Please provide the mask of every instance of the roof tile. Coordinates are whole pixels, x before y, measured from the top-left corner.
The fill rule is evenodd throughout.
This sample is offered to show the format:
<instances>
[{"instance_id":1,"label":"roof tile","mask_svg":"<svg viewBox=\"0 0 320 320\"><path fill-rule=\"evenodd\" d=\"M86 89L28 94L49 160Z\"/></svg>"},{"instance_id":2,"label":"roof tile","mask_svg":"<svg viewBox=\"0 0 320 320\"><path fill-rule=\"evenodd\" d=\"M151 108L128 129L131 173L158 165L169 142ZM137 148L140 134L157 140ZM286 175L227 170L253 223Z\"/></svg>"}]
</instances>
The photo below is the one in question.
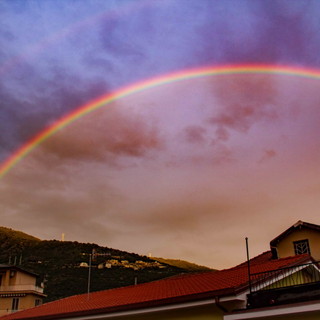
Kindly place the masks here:
<instances>
[{"instance_id":1,"label":"roof tile","mask_svg":"<svg viewBox=\"0 0 320 320\"><path fill-rule=\"evenodd\" d=\"M30 309L0 317L1 320L25 319L57 319L63 316L85 314L93 314L138 308L149 306L162 305L179 301L191 301L192 299L232 294L240 290L245 290L248 286L248 274L246 262L233 268L219 271L212 271L194 274L186 274L138 285L119 288L90 293L90 295L85 294L68 297L60 300L55 301ZM258 256L250 261L251 271L253 273L268 271L277 269L305 262L307 260L311 258L307 255L302 255L275 260L271 260L271 255L269 251Z\"/></svg>"}]
</instances>

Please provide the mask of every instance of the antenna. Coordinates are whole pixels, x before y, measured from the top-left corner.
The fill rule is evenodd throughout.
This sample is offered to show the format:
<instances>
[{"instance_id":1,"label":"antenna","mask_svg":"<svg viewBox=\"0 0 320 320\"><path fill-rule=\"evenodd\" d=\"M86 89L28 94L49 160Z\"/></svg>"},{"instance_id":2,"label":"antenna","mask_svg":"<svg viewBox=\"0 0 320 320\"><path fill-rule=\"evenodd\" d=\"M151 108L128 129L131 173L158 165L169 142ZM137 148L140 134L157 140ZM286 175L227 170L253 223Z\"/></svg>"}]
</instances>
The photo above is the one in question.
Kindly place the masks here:
<instances>
[{"instance_id":1,"label":"antenna","mask_svg":"<svg viewBox=\"0 0 320 320\"><path fill-rule=\"evenodd\" d=\"M89 257L88 280L87 293L87 297L88 301L90 299L91 281L91 277L92 261L96 261L96 257L99 256L109 256L109 253L97 253L95 248L93 248L91 253L87 254L88 253L82 253L82 255L88 255Z\"/></svg>"},{"instance_id":2,"label":"antenna","mask_svg":"<svg viewBox=\"0 0 320 320\"><path fill-rule=\"evenodd\" d=\"M248 239L246 236L245 241L246 239L246 245L247 259L248 275L249 290L250 294L252 293L251 282L251 278L250 263L249 250Z\"/></svg>"}]
</instances>

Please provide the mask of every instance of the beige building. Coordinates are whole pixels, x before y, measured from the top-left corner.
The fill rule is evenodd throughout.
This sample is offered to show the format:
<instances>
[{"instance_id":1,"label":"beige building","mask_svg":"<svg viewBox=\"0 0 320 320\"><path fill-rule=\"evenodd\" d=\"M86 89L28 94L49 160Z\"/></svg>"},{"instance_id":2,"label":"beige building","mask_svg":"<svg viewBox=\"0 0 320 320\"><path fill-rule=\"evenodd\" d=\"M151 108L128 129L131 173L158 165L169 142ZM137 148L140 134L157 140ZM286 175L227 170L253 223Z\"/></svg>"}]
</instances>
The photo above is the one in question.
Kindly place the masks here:
<instances>
[{"instance_id":1,"label":"beige building","mask_svg":"<svg viewBox=\"0 0 320 320\"><path fill-rule=\"evenodd\" d=\"M43 288L36 286L37 275L27 271L15 266L0 265L0 315L6 314L34 307L42 304L43 297L46 297L43 293Z\"/></svg>"},{"instance_id":2,"label":"beige building","mask_svg":"<svg viewBox=\"0 0 320 320\"><path fill-rule=\"evenodd\" d=\"M281 258L301 254L309 254L316 260L320 261L320 226L318 225L305 222L299 221L286 230L270 242L271 250L275 258Z\"/></svg>"}]
</instances>

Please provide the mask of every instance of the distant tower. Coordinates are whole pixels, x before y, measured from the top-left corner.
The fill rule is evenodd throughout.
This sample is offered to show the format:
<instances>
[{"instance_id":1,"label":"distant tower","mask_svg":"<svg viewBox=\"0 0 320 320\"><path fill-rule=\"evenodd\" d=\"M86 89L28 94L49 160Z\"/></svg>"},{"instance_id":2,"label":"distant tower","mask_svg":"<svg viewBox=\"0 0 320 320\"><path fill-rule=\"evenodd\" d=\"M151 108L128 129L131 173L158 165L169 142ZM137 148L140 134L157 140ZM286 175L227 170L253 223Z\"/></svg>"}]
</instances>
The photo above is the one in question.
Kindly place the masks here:
<instances>
[{"instance_id":1,"label":"distant tower","mask_svg":"<svg viewBox=\"0 0 320 320\"><path fill-rule=\"evenodd\" d=\"M61 241L64 242L65 240L65 234L63 232L61 236Z\"/></svg>"}]
</instances>

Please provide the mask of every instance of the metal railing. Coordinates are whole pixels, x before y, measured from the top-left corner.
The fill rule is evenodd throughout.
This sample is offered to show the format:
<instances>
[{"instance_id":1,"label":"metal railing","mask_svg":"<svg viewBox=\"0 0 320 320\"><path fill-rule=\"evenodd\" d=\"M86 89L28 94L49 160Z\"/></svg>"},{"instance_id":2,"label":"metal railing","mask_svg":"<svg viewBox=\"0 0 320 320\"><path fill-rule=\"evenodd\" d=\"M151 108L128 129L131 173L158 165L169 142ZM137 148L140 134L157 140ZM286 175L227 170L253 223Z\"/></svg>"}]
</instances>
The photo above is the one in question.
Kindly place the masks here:
<instances>
[{"instance_id":1,"label":"metal railing","mask_svg":"<svg viewBox=\"0 0 320 320\"><path fill-rule=\"evenodd\" d=\"M43 288L33 285L14 285L12 286L0 286L0 293L6 291L4 292L13 291L35 291L41 293L43 293Z\"/></svg>"},{"instance_id":2,"label":"metal railing","mask_svg":"<svg viewBox=\"0 0 320 320\"><path fill-rule=\"evenodd\" d=\"M251 292L254 292L264 290L268 290L308 284L320 282L320 277L319 262L311 263L288 267L270 271L250 274Z\"/></svg>"}]
</instances>

